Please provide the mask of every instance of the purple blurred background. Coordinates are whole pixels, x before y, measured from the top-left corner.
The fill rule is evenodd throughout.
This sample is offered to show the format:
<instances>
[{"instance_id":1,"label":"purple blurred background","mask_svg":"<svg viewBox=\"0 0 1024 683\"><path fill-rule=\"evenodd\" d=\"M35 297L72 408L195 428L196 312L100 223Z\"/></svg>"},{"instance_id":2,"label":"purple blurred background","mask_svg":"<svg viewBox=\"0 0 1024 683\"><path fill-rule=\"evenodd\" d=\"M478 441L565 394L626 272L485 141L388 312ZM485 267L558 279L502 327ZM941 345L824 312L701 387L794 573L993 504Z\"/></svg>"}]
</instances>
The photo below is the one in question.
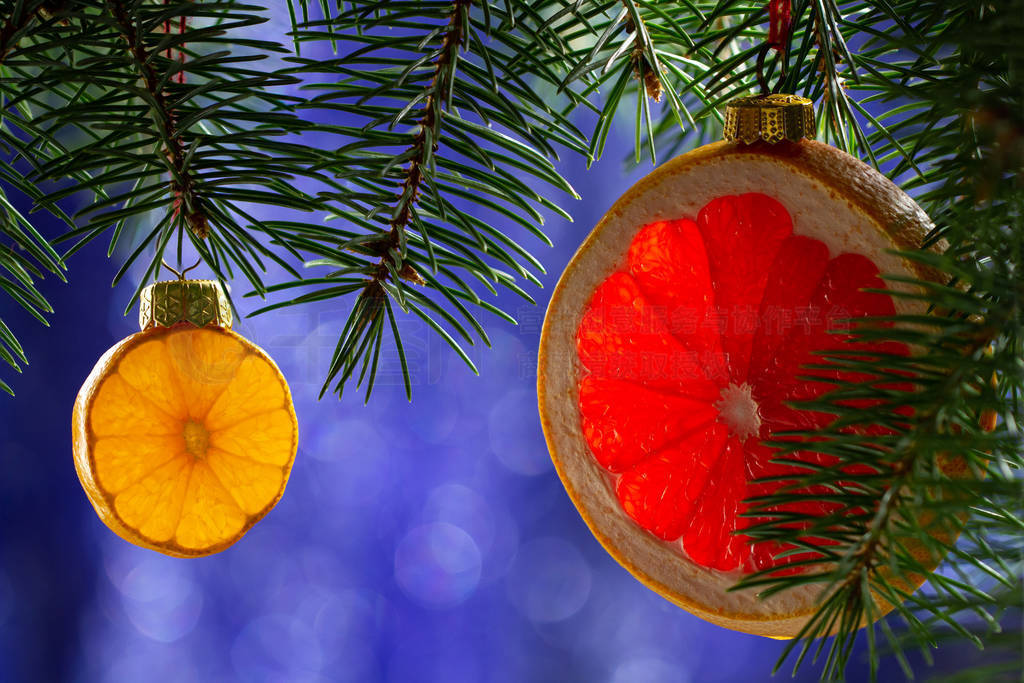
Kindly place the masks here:
<instances>
[{"instance_id":1,"label":"purple blurred background","mask_svg":"<svg viewBox=\"0 0 1024 683\"><path fill-rule=\"evenodd\" d=\"M350 301L316 304L245 320L235 328L274 356L291 384L300 423L300 449L287 491L281 503L236 546L205 560L174 559L129 545L102 526L81 490L71 458L70 413L77 390L99 356L118 340L138 330L134 318L120 315L136 279L110 290L115 268L98 241L71 260L69 286L51 279L42 285L56 310L50 330L39 326L3 296L0 309L29 351L32 364L14 383L17 399L0 398L0 681L294 681L675 683L767 680L783 643L719 629L677 609L636 581L604 552L578 517L550 463L536 413L535 356L546 298L574 250L607 207L650 166L626 174L619 162L633 147L629 116L617 125L603 161L588 172L576 161L559 167L584 198L567 205L577 222L548 221L555 250L527 240L548 270L535 308L505 293L494 301L521 321L518 327L483 318L495 348L470 350L482 374L475 378L437 336L409 317L401 322L415 386L413 404L405 401L396 359L388 355L368 407L354 390L341 402L315 399ZM894 663L884 664L881 680L903 680ZM850 680L866 679L863 654L858 656ZM244 312L256 308L255 299L236 299ZM806 667L797 680L817 680L813 667Z\"/></svg>"}]
</instances>

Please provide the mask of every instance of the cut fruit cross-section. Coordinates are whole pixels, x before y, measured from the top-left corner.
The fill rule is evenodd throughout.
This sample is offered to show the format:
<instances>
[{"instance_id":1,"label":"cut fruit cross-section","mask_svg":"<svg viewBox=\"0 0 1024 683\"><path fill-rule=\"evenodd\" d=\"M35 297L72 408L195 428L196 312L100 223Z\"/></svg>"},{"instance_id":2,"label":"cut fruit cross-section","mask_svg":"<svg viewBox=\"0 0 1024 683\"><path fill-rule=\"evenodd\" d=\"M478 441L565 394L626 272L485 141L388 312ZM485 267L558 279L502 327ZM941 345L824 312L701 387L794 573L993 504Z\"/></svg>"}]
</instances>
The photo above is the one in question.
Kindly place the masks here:
<instances>
[{"instance_id":1,"label":"cut fruit cross-section","mask_svg":"<svg viewBox=\"0 0 1024 683\"><path fill-rule=\"evenodd\" d=\"M170 328L156 327L127 338L103 356L78 395L73 418L75 461L83 486L102 520L114 531L132 543L175 556L198 556L217 552L233 544L277 503L284 491L297 448L297 425L289 390L277 367L260 349L232 331L218 328L198 328L185 322Z\"/></svg>"},{"instance_id":2,"label":"cut fruit cross-section","mask_svg":"<svg viewBox=\"0 0 1024 683\"><path fill-rule=\"evenodd\" d=\"M890 296L879 272L929 279L937 277L900 257L892 250L917 247L930 224L923 212L883 176L832 147L811 141L779 145L724 143L705 146L660 167L617 202L590 235L563 274L550 303L541 340L538 385L541 416L551 455L568 493L595 535L616 559L654 590L702 617L728 627L764 635L792 636L813 612L816 586L761 600L753 590L730 591L740 574L758 570L800 571L785 565L801 558L792 548L751 542L742 530L759 519L748 517L748 498L769 495L802 472L798 466L772 462L774 451L761 443L784 431L821 429L833 419L832 414L795 409L790 402L817 398L843 381L883 381L870 375L811 368L829 350L875 357L880 353L906 355L910 350L898 343L867 344L845 332L850 319L890 317L899 312L923 312L910 300ZM800 503L799 513L824 513L833 509L825 500ZM826 457L808 453L794 456L816 465L828 465Z\"/></svg>"}]
</instances>

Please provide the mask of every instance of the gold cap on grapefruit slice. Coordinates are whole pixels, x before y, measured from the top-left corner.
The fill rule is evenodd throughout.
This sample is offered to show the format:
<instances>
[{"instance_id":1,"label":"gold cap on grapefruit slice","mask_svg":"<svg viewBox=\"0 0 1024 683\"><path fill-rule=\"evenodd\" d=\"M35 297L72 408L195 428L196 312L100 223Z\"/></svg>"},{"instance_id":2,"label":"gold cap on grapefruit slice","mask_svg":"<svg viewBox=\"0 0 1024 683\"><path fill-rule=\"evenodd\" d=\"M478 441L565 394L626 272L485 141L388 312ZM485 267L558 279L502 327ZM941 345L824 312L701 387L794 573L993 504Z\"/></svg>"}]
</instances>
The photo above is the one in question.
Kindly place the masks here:
<instances>
[{"instance_id":1,"label":"gold cap on grapefruit slice","mask_svg":"<svg viewBox=\"0 0 1024 683\"><path fill-rule=\"evenodd\" d=\"M710 144L667 162L632 187L606 213L571 260L552 295L541 338L538 373L539 409L548 447L561 480L587 525L610 554L647 586L688 611L723 627L771 637L794 637L814 611L820 585L794 589L761 600L754 590L728 591L743 573L780 565L775 549L752 545L742 535L744 498L772 492L752 479L785 473L761 443L776 431L825 426L832 416L791 409L787 402L817 396L831 388L827 377L809 382L800 366L815 360L814 351L840 347L847 339L835 333L843 319L919 311L912 300L863 290L885 287L879 272L931 279L938 276L890 252L918 247L932 223L913 201L879 172L831 146L805 139L778 144L730 142ZM886 353L910 353L902 344L886 344Z\"/></svg>"}]
</instances>

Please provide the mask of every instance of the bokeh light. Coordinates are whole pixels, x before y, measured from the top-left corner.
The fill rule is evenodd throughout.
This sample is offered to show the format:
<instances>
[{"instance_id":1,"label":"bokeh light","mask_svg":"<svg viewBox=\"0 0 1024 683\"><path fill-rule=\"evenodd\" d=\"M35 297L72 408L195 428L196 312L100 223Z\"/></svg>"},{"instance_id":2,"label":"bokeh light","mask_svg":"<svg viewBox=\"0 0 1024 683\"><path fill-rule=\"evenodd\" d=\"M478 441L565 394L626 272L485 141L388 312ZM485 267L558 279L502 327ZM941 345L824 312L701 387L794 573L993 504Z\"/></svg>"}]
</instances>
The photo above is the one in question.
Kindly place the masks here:
<instances>
[{"instance_id":1,"label":"bokeh light","mask_svg":"<svg viewBox=\"0 0 1024 683\"><path fill-rule=\"evenodd\" d=\"M478 546L471 536L458 526L443 522L424 525L414 528L401 540L395 553L395 577L399 585L409 598L423 606L437 609L452 607L466 600L478 586L481 569L481 554Z\"/></svg>"},{"instance_id":2,"label":"bokeh light","mask_svg":"<svg viewBox=\"0 0 1024 683\"><path fill-rule=\"evenodd\" d=\"M591 569L577 549L567 541L556 538L538 538L523 544L511 570L508 585L509 598L519 611L532 622L542 624L564 620L576 614L585 604L590 594L591 586Z\"/></svg>"}]
</instances>

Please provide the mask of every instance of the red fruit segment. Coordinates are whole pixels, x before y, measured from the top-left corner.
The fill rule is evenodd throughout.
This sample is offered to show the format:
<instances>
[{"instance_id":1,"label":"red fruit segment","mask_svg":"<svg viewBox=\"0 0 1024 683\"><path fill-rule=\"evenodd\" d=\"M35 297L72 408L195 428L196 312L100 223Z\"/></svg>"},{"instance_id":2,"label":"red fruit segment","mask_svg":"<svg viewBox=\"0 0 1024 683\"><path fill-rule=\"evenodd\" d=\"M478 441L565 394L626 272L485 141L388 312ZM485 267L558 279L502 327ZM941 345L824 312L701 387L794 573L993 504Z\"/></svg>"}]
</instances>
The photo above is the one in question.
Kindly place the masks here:
<instances>
[{"instance_id":1,"label":"red fruit segment","mask_svg":"<svg viewBox=\"0 0 1024 683\"><path fill-rule=\"evenodd\" d=\"M805 331L805 319L810 301L825 274L829 261L828 249L822 242L802 236L791 235L783 243L771 266L759 311L759 327L755 335L749 368L749 377L754 378L762 377L780 363L790 336Z\"/></svg>"},{"instance_id":2,"label":"red fruit segment","mask_svg":"<svg viewBox=\"0 0 1024 683\"><path fill-rule=\"evenodd\" d=\"M715 297L703 239L694 220L679 220L654 223L641 229L632 242L628 256L628 269L643 293L664 318L670 332L689 350L696 354L696 359L709 379L720 382L728 379L715 312Z\"/></svg>"},{"instance_id":3,"label":"red fruit segment","mask_svg":"<svg viewBox=\"0 0 1024 683\"><path fill-rule=\"evenodd\" d=\"M624 472L617 482L616 492L625 512L641 526L660 538L671 541L678 539L689 527L694 520L693 511L701 497L712 469L719 459L728 437L726 428L720 424L713 424L709 428L697 431Z\"/></svg>"},{"instance_id":4,"label":"red fruit segment","mask_svg":"<svg viewBox=\"0 0 1024 683\"><path fill-rule=\"evenodd\" d=\"M862 291L869 288L879 289L884 287L876 266L863 255L844 253L828 262L825 272L806 307L798 311L793 330L772 361L751 378L761 395L782 400L803 400L815 398L834 387L827 379L855 380L866 377L855 374L800 369L805 364L820 364L826 361L817 352L836 349L873 351L878 350L904 354L909 351L901 344L888 344L882 347L861 343L855 345L848 342L851 335L833 332L850 328L846 318L893 315L895 311L892 299L887 295ZM821 377L823 381L817 382L798 379L799 375Z\"/></svg>"},{"instance_id":5,"label":"red fruit segment","mask_svg":"<svg viewBox=\"0 0 1024 683\"><path fill-rule=\"evenodd\" d=\"M772 264L784 241L792 233L792 223L789 214L779 202L763 194L752 193L743 195L721 197L710 202L699 212L697 224L703 237L715 292L720 327L724 329L722 342L732 381L739 383L747 381L747 369L760 306Z\"/></svg>"},{"instance_id":6,"label":"red fruit segment","mask_svg":"<svg viewBox=\"0 0 1024 683\"><path fill-rule=\"evenodd\" d=\"M748 483L746 494L747 498L771 495L781 486L791 484L802 475L806 474L807 470L796 465L771 461L776 454L774 450L750 440L746 445L746 460ZM772 542L761 542L751 546L751 555L747 568L753 571L783 565L817 556L812 553L799 553L776 559L775 555L794 549L790 544L782 545ZM798 502L772 505L766 512L785 512L816 515L822 515L837 509L838 505L821 500L806 500ZM821 466L827 465L829 459L819 454L806 452L784 456L788 459L795 458ZM824 486L818 486L808 489L801 489L801 493L824 496L831 492ZM759 482L754 480L769 477L787 477L787 479L765 482ZM766 520L763 517L749 518L752 525ZM825 539L813 539L814 543L821 545Z\"/></svg>"},{"instance_id":7,"label":"red fruit segment","mask_svg":"<svg viewBox=\"0 0 1024 683\"><path fill-rule=\"evenodd\" d=\"M577 352L583 364L593 377L633 382L655 389L714 400L718 389L705 376L695 354L682 346L669 332L662 317L648 302L633 279L626 273L616 272L597 288L589 303L577 332Z\"/></svg>"},{"instance_id":8,"label":"red fruit segment","mask_svg":"<svg viewBox=\"0 0 1024 683\"><path fill-rule=\"evenodd\" d=\"M614 473L622 472L686 435L713 422L717 411L708 403L684 397L661 393L630 383L585 376L580 385L580 408L582 415L582 431L597 461L605 468Z\"/></svg>"},{"instance_id":9,"label":"red fruit segment","mask_svg":"<svg viewBox=\"0 0 1024 683\"><path fill-rule=\"evenodd\" d=\"M746 520L738 516L747 507L742 501L746 496L746 481L743 445L737 437L728 439L708 478L707 484L698 502L693 520L683 537L683 548L689 557L698 563L711 568L726 571L735 570L741 566L749 555L749 541L741 535L734 535L734 531L746 525Z\"/></svg>"}]
</instances>

